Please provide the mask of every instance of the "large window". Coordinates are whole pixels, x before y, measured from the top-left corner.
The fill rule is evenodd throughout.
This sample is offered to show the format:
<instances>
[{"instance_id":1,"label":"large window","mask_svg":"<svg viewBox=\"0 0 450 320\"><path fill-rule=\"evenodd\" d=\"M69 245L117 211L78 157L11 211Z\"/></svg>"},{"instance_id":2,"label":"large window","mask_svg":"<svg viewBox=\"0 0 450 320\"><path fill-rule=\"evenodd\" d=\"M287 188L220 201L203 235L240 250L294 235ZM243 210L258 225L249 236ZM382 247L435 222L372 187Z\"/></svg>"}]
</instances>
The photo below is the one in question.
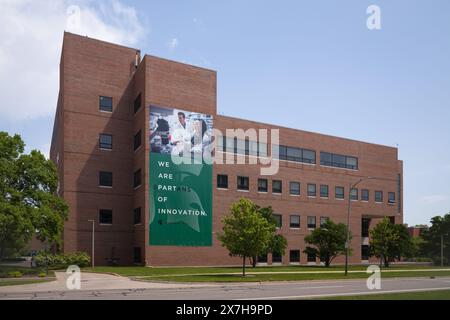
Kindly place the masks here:
<instances>
[{"instance_id":1,"label":"large window","mask_svg":"<svg viewBox=\"0 0 450 320\"><path fill-rule=\"evenodd\" d=\"M282 257L280 253L276 252L272 253L272 263L281 263L282 261Z\"/></svg>"},{"instance_id":2,"label":"large window","mask_svg":"<svg viewBox=\"0 0 450 320\"><path fill-rule=\"evenodd\" d=\"M136 113L141 107L142 100L141 96L141 92L137 97L134 102L134 113Z\"/></svg>"},{"instance_id":3,"label":"large window","mask_svg":"<svg viewBox=\"0 0 450 320\"><path fill-rule=\"evenodd\" d=\"M320 197L323 198L328 198L329 196L329 190L328 185L320 185Z\"/></svg>"},{"instance_id":4,"label":"large window","mask_svg":"<svg viewBox=\"0 0 450 320\"><path fill-rule=\"evenodd\" d=\"M361 223L361 236L364 237L369 237L369 232L371 219L369 218L362 218Z\"/></svg>"},{"instance_id":5,"label":"large window","mask_svg":"<svg viewBox=\"0 0 450 320\"><path fill-rule=\"evenodd\" d=\"M101 171L100 173L99 171L99 185L103 187L112 187L113 180L112 173L112 172Z\"/></svg>"},{"instance_id":6,"label":"large window","mask_svg":"<svg viewBox=\"0 0 450 320\"><path fill-rule=\"evenodd\" d=\"M228 187L228 176L226 175L217 175L217 188L227 189Z\"/></svg>"},{"instance_id":7,"label":"large window","mask_svg":"<svg viewBox=\"0 0 450 320\"><path fill-rule=\"evenodd\" d=\"M264 254L257 257L257 262L260 263L267 263L268 261L267 254Z\"/></svg>"},{"instance_id":8,"label":"large window","mask_svg":"<svg viewBox=\"0 0 450 320\"><path fill-rule=\"evenodd\" d=\"M113 111L113 106L112 97L99 96L99 109L100 111L111 112Z\"/></svg>"},{"instance_id":9,"label":"large window","mask_svg":"<svg viewBox=\"0 0 450 320\"><path fill-rule=\"evenodd\" d=\"M358 200L358 189L356 188L352 188L350 194L350 199L354 201Z\"/></svg>"},{"instance_id":10,"label":"large window","mask_svg":"<svg viewBox=\"0 0 450 320\"><path fill-rule=\"evenodd\" d=\"M307 225L308 229L315 229L316 227L316 217L314 216L308 216L307 219Z\"/></svg>"},{"instance_id":11,"label":"large window","mask_svg":"<svg viewBox=\"0 0 450 320\"><path fill-rule=\"evenodd\" d=\"M112 135L110 134L100 134L99 137L99 145L100 149L108 150L112 150Z\"/></svg>"},{"instance_id":12,"label":"large window","mask_svg":"<svg viewBox=\"0 0 450 320\"><path fill-rule=\"evenodd\" d=\"M381 202L379 203L383 202L383 191L375 191L375 202Z\"/></svg>"},{"instance_id":13,"label":"large window","mask_svg":"<svg viewBox=\"0 0 450 320\"><path fill-rule=\"evenodd\" d=\"M300 148L290 147L289 147L281 145L277 147L279 147L279 157L277 157L281 160L285 160L289 161L306 163L315 164L316 162L316 155L315 151Z\"/></svg>"},{"instance_id":14,"label":"large window","mask_svg":"<svg viewBox=\"0 0 450 320\"><path fill-rule=\"evenodd\" d=\"M142 140L142 132L140 129L134 136L134 151L135 151L141 146Z\"/></svg>"},{"instance_id":15,"label":"large window","mask_svg":"<svg viewBox=\"0 0 450 320\"><path fill-rule=\"evenodd\" d=\"M307 187L307 193L308 197L316 197L316 184L308 184Z\"/></svg>"},{"instance_id":16,"label":"large window","mask_svg":"<svg viewBox=\"0 0 450 320\"><path fill-rule=\"evenodd\" d=\"M293 195L300 195L300 183L298 182L290 182L290 194Z\"/></svg>"},{"instance_id":17,"label":"large window","mask_svg":"<svg viewBox=\"0 0 450 320\"><path fill-rule=\"evenodd\" d=\"M314 262L315 264L316 260L316 255L312 253L308 253L307 256L307 262L310 262L308 263Z\"/></svg>"},{"instance_id":18,"label":"large window","mask_svg":"<svg viewBox=\"0 0 450 320\"><path fill-rule=\"evenodd\" d=\"M344 199L344 188L345 187L337 186L335 188L335 198L338 199Z\"/></svg>"},{"instance_id":19,"label":"large window","mask_svg":"<svg viewBox=\"0 0 450 320\"><path fill-rule=\"evenodd\" d=\"M362 189L361 192L361 200L364 201L369 201L369 190L367 189Z\"/></svg>"},{"instance_id":20,"label":"large window","mask_svg":"<svg viewBox=\"0 0 450 320\"><path fill-rule=\"evenodd\" d=\"M141 207L140 207L133 209L133 217L134 225L140 224L141 222Z\"/></svg>"},{"instance_id":21,"label":"large window","mask_svg":"<svg viewBox=\"0 0 450 320\"><path fill-rule=\"evenodd\" d=\"M290 250L289 253L289 262L292 263L299 263L300 261L300 250Z\"/></svg>"},{"instance_id":22,"label":"large window","mask_svg":"<svg viewBox=\"0 0 450 320\"><path fill-rule=\"evenodd\" d=\"M249 189L249 178L247 177L242 176L238 176L237 179L237 189L243 191L248 191Z\"/></svg>"},{"instance_id":23,"label":"large window","mask_svg":"<svg viewBox=\"0 0 450 320\"><path fill-rule=\"evenodd\" d=\"M282 226L282 215L280 214L273 214L274 219L276 223L276 227L279 228L283 227Z\"/></svg>"},{"instance_id":24,"label":"large window","mask_svg":"<svg viewBox=\"0 0 450 320\"><path fill-rule=\"evenodd\" d=\"M361 248L361 260L365 261L369 260L370 254L370 249L369 245L362 245Z\"/></svg>"},{"instance_id":25,"label":"large window","mask_svg":"<svg viewBox=\"0 0 450 320\"><path fill-rule=\"evenodd\" d=\"M133 179L133 187L136 188L140 186L141 186L142 182L142 173L141 169L138 169L138 170L134 172Z\"/></svg>"},{"instance_id":26,"label":"large window","mask_svg":"<svg viewBox=\"0 0 450 320\"><path fill-rule=\"evenodd\" d=\"M351 169L356 170L358 169L358 158L355 157L336 154L334 154L326 152L321 152L320 155L320 164L326 166L330 166L334 167Z\"/></svg>"},{"instance_id":27,"label":"large window","mask_svg":"<svg viewBox=\"0 0 450 320\"><path fill-rule=\"evenodd\" d=\"M290 218L290 228L299 229L300 227L300 216L298 215L291 215Z\"/></svg>"},{"instance_id":28,"label":"large window","mask_svg":"<svg viewBox=\"0 0 450 320\"><path fill-rule=\"evenodd\" d=\"M282 192L282 181L280 180L273 180L272 183L272 192L274 193L281 194Z\"/></svg>"},{"instance_id":29,"label":"large window","mask_svg":"<svg viewBox=\"0 0 450 320\"><path fill-rule=\"evenodd\" d=\"M268 192L268 180L266 179L258 179L258 192Z\"/></svg>"},{"instance_id":30,"label":"large window","mask_svg":"<svg viewBox=\"0 0 450 320\"><path fill-rule=\"evenodd\" d=\"M395 193L393 192L389 192L388 195L388 203L390 204L394 204L396 202L395 197Z\"/></svg>"},{"instance_id":31,"label":"large window","mask_svg":"<svg viewBox=\"0 0 450 320\"><path fill-rule=\"evenodd\" d=\"M136 263L140 263L142 262L142 258L141 249L140 247L134 247L133 250L133 262Z\"/></svg>"},{"instance_id":32,"label":"large window","mask_svg":"<svg viewBox=\"0 0 450 320\"><path fill-rule=\"evenodd\" d=\"M108 209L100 209L99 212L99 223L104 225L108 225L112 224L113 220L112 214L112 210Z\"/></svg>"}]
</instances>

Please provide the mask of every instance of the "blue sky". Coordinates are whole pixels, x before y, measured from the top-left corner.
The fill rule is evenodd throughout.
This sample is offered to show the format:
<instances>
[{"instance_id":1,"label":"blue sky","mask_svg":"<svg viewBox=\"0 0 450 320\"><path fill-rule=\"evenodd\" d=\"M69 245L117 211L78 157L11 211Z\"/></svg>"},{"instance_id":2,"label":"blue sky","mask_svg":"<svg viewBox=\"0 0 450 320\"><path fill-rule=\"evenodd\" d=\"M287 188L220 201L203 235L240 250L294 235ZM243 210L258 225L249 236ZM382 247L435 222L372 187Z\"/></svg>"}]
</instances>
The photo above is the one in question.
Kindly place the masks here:
<instances>
[{"instance_id":1,"label":"blue sky","mask_svg":"<svg viewBox=\"0 0 450 320\"><path fill-rule=\"evenodd\" d=\"M81 8L82 26L79 33L132 46L150 54L218 70L218 111L222 114L392 146L399 146L399 158L404 160L404 221L410 224L428 223L431 216L450 212L450 2L445 0L425 1L399 0L395 1L365 0L329 1L120 1L18 1L0 0L0 37L7 40L0 42L0 94L7 102L0 110L0 130L22 134L29 147L48 151L52 129L57 90L57 72L62 33L67 26L67 7L74 4ZM381 8L381 30L368 30L366 26L366 9L373 3ZM23 54L30 57L31 52L42 52L25 63ZM28 84L28 93L18 91L22 83ZM26 26L12 31L11 23Z\"/></svg>"}]
</instances>

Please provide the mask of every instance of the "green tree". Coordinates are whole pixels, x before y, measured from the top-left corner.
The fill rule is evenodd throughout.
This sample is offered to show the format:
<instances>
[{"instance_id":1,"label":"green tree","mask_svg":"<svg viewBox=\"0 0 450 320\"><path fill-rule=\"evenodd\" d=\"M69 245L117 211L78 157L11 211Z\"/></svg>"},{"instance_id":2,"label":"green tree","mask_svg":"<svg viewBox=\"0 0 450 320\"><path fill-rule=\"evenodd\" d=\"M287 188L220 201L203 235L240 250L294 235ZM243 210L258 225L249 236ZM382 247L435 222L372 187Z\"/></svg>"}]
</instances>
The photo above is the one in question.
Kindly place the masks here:
<instances>
[{"instance_id":1,"label":"green tree","mask_svg":"<svg viewBox=\"0 0 450 320\"><path fill-rule=\"evenodd\" d=\"M231 214L223 217L223 232L218 234L218 238L222 243L222 245L228 249L230 255L242 257L242 275L245 276L246 258L260 255L267 248L275 230L275 225L268 222L260 213L257 205L250 200L242 198L237 202L233 203L230 208Z\"/></svg>"},{"instance_id":2,"label":"green tree","mask_svg":"<svg viewBox=\"0 0 450 320\"><path fill-rule=\"evenodd\" d=\"M327 218L324 224L320 227L315 229L308 235L304 239L305 243L313 245L313 247L308 246L303 252L305 253L314 255L320 259L320 261L324 262L326 267L330 266L332 261L339 255L345 254L345 245L347 238L347 226L342 223L334 223L331 219Z\"/></svg>"},{"instance_id":3,"label":"green tree","mask_svg":"<svg viewBox=\"0 0 450 320\"><path fill-rule=\"evenodd\" d=\"M421 236L424 241L421 246L421 252L423 256L427 257L432 259L435 264L441 264L441 237L442 237L444 248L443 264L449 265L450 261L450 213L443 216L436 216L431 219L431 226L421 232Z\"/></svg>"},{"instance_id":4,"label":"green tree","mask_svg":"<svg viewBox=\"0 0 450 320\"><path fill-rule=\"evenodd\" d=\"M68 214L68 208L64 200L55 195L58 182L56 167L51 161L46 159L39 151L34 150L27 154L23 153L25 145L19 135L10 136L5 132L0 132L0 259L8 252L20 250L35 236L40 240L60 245L64 221Z\"/></svg>"},{"instance_id":5,"label":"green tree","mask_svg":"<svg viewBox=\"0 0 450 320\"><path fill-rule=\"evenodd\" d=\"M393 259L401 259L401 257L410 256L413 251L413 243L406 227L401 224L393 224L387 216L370 231L370 243L371 253L380 259L380 264L384 262L384 267L389 267L389 262Z\"/></svg>"}]
</instances>

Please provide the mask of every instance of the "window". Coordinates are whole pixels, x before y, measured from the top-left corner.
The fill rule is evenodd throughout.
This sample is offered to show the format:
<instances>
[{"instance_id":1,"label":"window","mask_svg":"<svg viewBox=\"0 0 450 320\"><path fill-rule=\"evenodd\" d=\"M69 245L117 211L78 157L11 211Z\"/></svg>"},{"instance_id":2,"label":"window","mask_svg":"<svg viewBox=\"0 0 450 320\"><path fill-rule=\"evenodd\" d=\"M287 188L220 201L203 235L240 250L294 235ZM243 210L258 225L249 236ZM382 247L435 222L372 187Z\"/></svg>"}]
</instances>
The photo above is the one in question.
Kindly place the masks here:
<instances>
[{"instance_id":1,"label":"window","mask_svg":"<svg viewBox=\"0 0 450 320\"><path fill-rule=\"evenodd\" d=\"M141 100L142 102L141 96L141 92L137 97L134 102L134 113L136 113L141 107Z\"/></svg>"},{"instance_id":2,"label":"window","mask_svg":"<svg viewBox=\"0 0 450 320\"><path fill-rule=\"evenodd\" d=\"M338 199L344 199L344 187L336 186L335 189L335 198Z\"/></svg>"},{"instance_id":3,"label":"window","mask_svg":"<svg viewBox=\"0 0 450 320\"><path fill-rule=\"evenodd\" d=\"M381 191L375 191L375 202L383 202L383 192Z\"/></svg>"},{"instance_id":4,"label":"window","mask_svg":"<svg viewBox=\"0 0 450 320\"><path fill-rule=\"evenodd\" d=\"M280 180L273 180L272 183L272 192L274 193L278 193L278 194L282 193L282 181Z\"/></svg>"},{"instance_id":5,"label":"window","mask_svg":"<svg viewBox=\"0 0 450 320\"><path fill-rule=\"evenodd\" d=\"M99 139L99 145L100 149L112 150L112 135L108 134L100 134Z\"/></svg>"},{"instance_id":6,"label":"window","mask_svg":"<svg viewBox=\"0 0 450 320\"><path fill-rule=\"evenodd\" d=\"M134 135L134 151L135 151L141 146L142 140L142 132L140 129L139 132Z\"/></svg>"},{"instance_id":7,"label":"window","mask_svg":"<svg viewBox=\"0 0 450 320\"><path fill-rule=\"evenodd\" d=\"M289 255L289 259L290 263L299 263L300 261L300 250L290 250Z\"/></svg>"},{"instance_id":8,"label":"window","mask_svg":"<svg viewBox=\"0 0 450 320\"><path fill-rule=\"evenodd\" d=\"M112 210L106 209L100 209L99 212L99 223L102 224L111 225L113 221L112 212Z\"/></svg>"},{"instance_id":9,"label":"window","mask_svg":"<svg viewBox=\"0 0 450 320\"><path fill-rule=\"evenodd\" d=\"M396 202L395 199L395 193L393 192L389 192L388 195L388 203L390 204L394 204Z\"/></svg>"},{"instance_id":10,"label":"window","mask_svg":"<svg viewBox=\"0 0 450 320\"><path fill-rule=\"evenodd\" d=\"M320 155L320 164L326 166L330 166L334 167L350 169L357 170L358 168L358 158L355 157L336 154L334 154L326 152L321 152Z\"/></svg>"},{"instance_id":11,"label":"window","mask_svg":"<svg viewBox=\"0 0 450 320\"><path fill-rule=\"evenodd\" d=\"M290 218L290 228L294 228L296 229L300 228L300 216L298 215L291 215Z\"/></svg>"},{"instance_id":12,"label":"window","mask_svg":"<svg viewBox=\"0 0 450 320\"><path fill-rule=\"evenodd\" d=\"M272 263L281 263L282 261L282 257L280 253L276 252L272 253Z\"/></svg>"},{"instance_id":13,"label":"window","mask_svg":"<svg viewBox=\"0 0 450 320\"><path fill-rule=\"evenodd\" d=\"M136 263L141 263L142 261L141 252L141 248L139 247L134 247L133 250L133 262Z\"/></svg>"},{"instance_id":14,"label":"window","mask_svg":"<svg viewBox=\"0 0 450 320\"><path fill-rule=\"evenodd\" d=\"M247 143L247 140L244 140L235 138L235 142L234 153L236 154L247 155L248 153L248 148L246 151L246 147L248 147Z\"/></svg>"},{"instance_id":15,"label":"window","mask_svg":"<svg viewBox=\"0 0 450 320\"><path fill-rule=\"evenodd\" d=\"M103 187L112 187L112 172L108 172L102 171L100 172L99 173L99 185Z\"/></svg>"},{"instance_id":16,"label":"window","mask_svg":"<svg viewBox=\"0 0 450 320\"><path fill-rule=\"evenodd\" d=\"M238 176L237 179L237 189L240 190L248 191L249 189L249 179L248 177Z\"/></svg>"},{"instance_id":17,"label":"window","mask_svg":"<svg viewBox=\"0 0 450 320\"><path fill-rule=\"evenodd\" d=\"M370 247L367 245L362 245L361 248L361 260L369 260L370 250L369 251Z\"/></svg>"},{"instance_id":18,"label":"window","mask_svg":"<svg viewBox=\"0 0 450 320\"><path fill-rule=\"evenodd\" d=\"M228 187L228 176L226 175L217 175L217 188L227 189Z\"/></svg>"},{"instance_id":19,"label":"window","mask_svg":"<svg viewBox=\"0 0 450 320\"><path fill-rule=\"evenodd\" d=\"M307 219L307 225L308 229L315 229L316 227L316 217L314 216L308 216Z\"/></svg>"},{"instance_id":20,"label":"window","mask_svg":"<svg viewBox=\"0 0 450 320\"><path fill-rule=\"evenodd\" d=\"M141 169L139 169L134 173L133 182L133 187L136 188L140 186L141 186L142 182L142 178Z\"/></svg>"},{"instance_id":21,"label":"window","mask_svg":"<svg viewBox=\"0 0 450 320\"><path fill-rule=\"evenodd\" d=\"M279 228L283 227L282 226L282 215L280 214L273 214L274 219L276 223L276 227Z\"/></svg>"},{"instance_id":22,"label":"window","mask_svg":"<svg viewBox=\"0 0 450 320\"><path fill-rule=\"evenodd\" d=\"M315 264L316 260L316 255L311 253L307 253L307 262L314 262Z\"/></svg>"},{"instance_id":23,"label":"window","mask_svg":"<svg viewBox=\"0 0 450 320\"><path fill-rule=\"evenodd\" d=\"M298 182L290 182L290 194L293 195L300 195L300 183Z\"/></svg>"},{"instance_id":24,"label":"window","mask_svg":"<svg viewBox=\"0 0 450 320\"><path fill-rule=\"evenodd\" d=\"M283 160L306 163L315 164L316 162L316 156L315 152L316 151L299 148L291 147L288 147L282 145L278 146L279 151L278 159ZM277 146L275 145L272 147L276 148ZM276 157L276 155L273 156Z\"/></svg>"},{"instance_id":25,"label":"window","mask_svg":"<svg viewBox=\"0 0 450 320\"><path fill-rule=\"evenodd\" d=\"M261 157L267 157L267 145L266 143L258 142L258 156Z\"/></svg>"},{"instance_id":26,"label":"window","mask_svg":"<svg viewBox=\"0 0 450 320\"><path fill-rule=\"evenodd\" d=\"M257 257L257 262L260 263L267 263L268 259L267 258L267 254L263 255L261 255Z\"/></svg>"},{"instance_id":27,"label":"window","mask_svg":"<svg viewBox=\"0 0 450 320\"><path fill-rule=\"evenodd\" d=\"M112 97L99 96L99 110L102 111L108 112L112 112L113 107L112 104Z\"/></svg>"},{"instance_id":28,"label":"window","mask_svg":"<svg viewBox=\"0 0 450 320\"><path fill-rule=\"evenodd\" d=\"M140 224L141 222L141 207L138 207L133 210L134 221L134 225Z\"/></svg>"},{"instance_id":29,"label":"window","mask_svg":"<svg viewBox=\"0 0 450 320\"><path fill-rule=\"evenodd\" d=\"M316 197L316 184L308 184L307 187L307 193L308 197Z\"/></svg>"},{"instance_id":30,"label":"window","mask_svg":"<svg viewBox=\"0 0 450 320\"><path fill-rule=\"evenodd\" d=\"M355 201L358 200L358 189L356 188L352 188L350 194L350 199Z\"/></svg>"},{"instance_id":31,"label":"window","mask_svg":"<svg viewBox=\"0 0 450 320\"><path fill-rule=\"evenodd\" d=\"M323 228L328 218L329 217L320 217L320 227Z\"/></svg>"},{"instance_id":32,"label":"window","mask_svg":"<svg viewBox=\"0 0 450 320\"><path fill-rule=\"evenodd\" d=\"M364 201L369 201L369 190L367 189L362 189L361 192L361 200Z\"/></svg>"},{"instance_id":33,"label":"window","mask_svg":"<svg viewBox=\"0 0 450 320\"><path fill-rule=\"evenodd\" d=\"M361 236L364 237L369 237L369 230L371 219L369 218L362 218L361 223Z\"/></svg>"},{"instance_id":34,"label":"window","mask_svg":"<svg viewBox=\"0 0 450 320\"><path fill-rule=\"evenodd\" d=\"M328 185L320 185L320 197L324 198L328 198L329 194L329 190Z\"/></svg>"},{"instance_id":35,"label":"window","mask_svg":"<svg viewBox=\"0 0 450 320\"><path fill-rule=\"evenodd\" d=\"M258 192L268 192L268 180L266 179L258 179Z\"/></svg>"}]
</instances>

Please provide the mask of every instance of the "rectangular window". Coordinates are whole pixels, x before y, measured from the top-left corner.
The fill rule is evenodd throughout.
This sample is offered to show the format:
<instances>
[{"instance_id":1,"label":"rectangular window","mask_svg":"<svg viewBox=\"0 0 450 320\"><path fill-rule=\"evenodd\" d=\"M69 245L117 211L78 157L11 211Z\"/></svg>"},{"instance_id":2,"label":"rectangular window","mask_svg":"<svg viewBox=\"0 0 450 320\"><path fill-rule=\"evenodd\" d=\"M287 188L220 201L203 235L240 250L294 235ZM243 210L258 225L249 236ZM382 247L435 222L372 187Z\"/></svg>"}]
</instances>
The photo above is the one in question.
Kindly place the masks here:
<instances>
[{"instance_id":1,"label":"rectangular window","mask_svg":"<svg viewBox=\"0 0 450 320\"><path fill-rule=\"evenodd\" d=\"M362 245L361 248L361 260L367 261L368 260L369 260L370 253L370 249L369 245Z\"/></svg>"},{"instance_id":2,"label":"rectangular window","mask_svg":"<svg viewBox=\"0 0 450 320\"><path fill-rule=\"evenodd\" d=\"M133 252L133 262L136 263L141 263L142 261L141 252L141 248L139 247L134 247Z\"/></svg>"},{"instance_id":3,"label":"rectangular window","mask_svg":"<svg viewBox=\"0 0 450 320\"><path fill-rule=\"evenodd\" d=\"M290 194L293 195L300 195L300 183L298 182L290 182Z\"/></svg>"},{"instance_id":4,"label":"rectangular window","mask_svg":"<svg viewBox=\"0 0 450 320\"><path fill-rule=\"evenodd\" d=\"M326 152L321 152L320 155L320 164L324 166L328 166L340 168L344 168L349 169L358 170L358 158L350 156L335 154L330 153Z\"/></svg>"},{"instance_id":5,"label":"rectangular window","mask_svg":"<svg viewBox=\"0 0 450 320\"><path fill-rule=\"evenodd\" d=\"M356 188L352 188L350 194L350 199L355 201L358 200L358 189Z\"/></svg>"},{"instance_id":6,"label":"rectangular window","mask_svg":"<svg viewBox=\"0 0 450 320\"><path fill-rule=\"evenodd\" d=\"M140 224L141 222L141 207L138 207L133 210L134 225Z\"/></svg>"},{"instance_id":7,"label":"rectangular window","mask_svg":"<svg viewBox=\"0 0 450 320\"><path fill-rule=\"evenodd\" d=\"M282 262L282 258L281 254L277 253L272 253L272 263L280 263Z\"/></svg>"},{"instance_id":8,"label":"rectangular window","mask_svg":"<svg viewBox=\"0 0 450 320\"><path fill-rule=\"evenodd\" d=\"M234 153L236 154L247 155L248 153L246 149L247 143L248 140L235 139L235 146Z\"/></svg>"},{"instance_id":9,"label":"rectangular window","mask_svg":"<svg viewBox=\"0 0 450 320\"><path fill-rule=\"evenodd\" d=\"M328 185L320 185L320 197L324 198L328 198L329 194L329 189Z\"/></svg>"},{"instance_id":10,"label":"rectangular window","mask_svg":"<svg viewBox=\"0 0 450 320\"><path fill-rule=\"evenodd\" d=\"M228 189L228 176L226 175L217 175L217 188Z\"/></svg>"},{"instance_id":11,"label":"rectangular window","mask_svg":"<svg viewBox=\"0 0 450 320\"><path fill-rule=\"evenodd\" d=\"M344 187L336 186L335 189L335 198L338 199L344 199Z\"/></svg>"},{"instance_id":12,"label":"rectangular window","mask_svg":"<svg viewBox=\"0 0 450 320\"><path fill-rule=\"evenodd\" d=\"M136 188L140 186L141 186L142 182L142 178L141 169L139 169L134 173L133 180L133 187Z\"/></svg>"},{"instance_id":13,"label":"rectangular window","mask_svg":"<svg viewBox=\"0 0 450 320\"><path fill-rule=\"evenodd\" d=\"M113 106L112 97L99 96L99 109L100 111L111 112L113 111Z\"/></svg>"},{"instance_id":14,"label":"rectangular window","mask_svg":"<svg viewBox=\"0 0 450 320\"><path fill-rule=\"evenodd\" d=\"M324 227L325 224L328 218L329 217L320 217L320 226L321 228Z\"/></svg>"},{"instance_id":15,"label":"rectangular window","mask_svg":"<svg viewBox=\"0 0 450 320\"><path fill-rule=\"evenodd\" d=\"M249 191L249 178L247 177L242 176L238 176L237 179L237 190Z\"/></svg>"},{"instance_id":16,"label":"rectangular window","mask_svg":"<svg viewBox=\"0 0 450 320\"><path fill-rule=\"evenodd\" d=\"M294 228L296 229L300 228L300 216L298 215L291 215L290 218L290 228Z\"/></svg>"},{"instance_id":17,"label":"rectangular window","mask_svg":"<svg viewBox=\"0 0 450 320\"><path fill-rule=\"evenodd\" d=\"M112 212L112 210L106 209L100 209L99 212L99 223L102 224L111 225L113 221Z\"/></svg>"},{"instance_id":18,"label":"rectangular window","mask_svg":"<svg viewBox=\"0 0 450 320\"><path fill-rule=\"evenodd\" d=\"M369 190L367 189L362 189L361 192L361 200L364 201L369 201Z\"/></svg>"},{"instance_id":19,"label":"rectangular window","mask_svg":"<svg viewBox=\"0 0 450 320\"><path fill-rule=\"evenodd\" d=\"M252 156L258 156L258 145L256 141L251 141L247 140L248 144L248 154Z\"/></svg>"},{"instance_id":20,"label":"rectangular window","mask_svg":"<svg viewBox=\"0 0 450 320\"><path fill-rule=\"evenodd\" d=\"M99 185L105 187L112 187L113 180L112 174L113 176L112 172L108 172L103 171L99 172Z\"/></svg>"},{"instance_id":21,"label":"rectangular window","mask_svg":"<svg viewBox=\"0 0 450 320\"><path fill-rule=\"evenodd\" d=\"M381 191L375 191L375 202L379 202L379 203L383 202L383 192Z\"/></svg>"},{"instance_id":22,"label":"rectangular window","mask_svg":"<svg viewBox=\"0 0 450 320\"><path fill-rule=\"evenodd\" d=\"M258 192L268 192L268 180L266 179L258 179Z\"/></svg>"},{"instance_id":23,"label":"rectangular window","mask_svg":"<svg viewBox=\"0 0 450 320\"><path fill-rule=\"evenodd\" d=\"M141 146L142 140L142 132L140 129L139 132L134 135L134 151L135 151Z\"/></svg>"},{"instance_id":24,"label":"rectangular window","mask_svg":"<svg viewBox=\"0 0 450 320\"><path fill-rule=\"evenodd\" d=\"M394 204L396 202L395 197L395 193L393 192L389 192L388 195L388 203L390 204Z\"/></svg>"},{"instance_id":25,"label":"rectangular window","mask_svg":"<svg viewBox=\"0 0 450 320\"><path fill-rule=\"evenodd\" d=\"M316 151L299 148L280 145L279 146L273 145L273 148L277 148L278 146L279 152L278 158L281 160L285 160L289 161L305 163L314 164L316 163L316 156L315 152Z\"/></svg>"},{"instance_id":26,"label":"rectangular window","mask_svg":"<svg viewBox=\"0 0 450 320\"><path fill-rule=\"evenodd\" d=\"M361 223L361 236L364 237L369 237L369 232L371 219L369 218L362 218Z\"/></svg>"},{"instance_id":27,"label":"rectangular window","mask_svg":"<svg viewBox=\"0 0 450 320\"><path fill-rule=\"evenodd\" d=\"M308 253L307 256L307 262L316 262L316 255L314 254Z\"/></svg>"},{"instance_id":28,"label":"rectangular window","mask_svg":"<svg viewBox=\"0 0 450 320\"><path fill-rule=\"evenodd\" d=\"M316 227L316 217L314 216L308 216L307 219L307 225L308 229L315 229Z\"/></svg>"},{"instance_id":29,"label":"rectangular window","mask_svg":"<svg viewBox=\"0 0 450 320\"><path fill-rule=\"evenodd\" d=\"M299 263L300 261L300 250L290 250L289 253L289 262L292 263Z\"/></svg>"},{"instance_id":30,"label":"rectangular window","mask_svg":"<svg viewBox=\"0 0 450 320\"><path fill-rule=\"evenodd\" d=\"M110 134L100 134L99 137L99 145L100 149L111 150L112 150L112 135Z\"/></svg>"},{"instance_id":31,"label":"rectangular window","mask_svg":"<svg viewBox=\"0 0 450 320\"><path fill-rule=\"evenodd\" d=\"M276 226L277 228L281 228L282 226L282 215L280 214L273 214L273 216L276 222Z\"/></svg>"},{"instance_id":32,"label":"rectangular window","mask_svg":"<svg viewBox=\"0 0 450 320\"><path fill-rule=\"evenodd\" d=\"M267 157L267 143L264 143L258 142L258 156L261 157Z\"/></svg>"},{"instance_id":33,"label":"rectangular window","mask_svg":"<svg viewBox=\"0 0 450 320\"><path fill-rule=\"evenodd\" d=\"M316 197L316 184L308 184L307 187L307 193L308 197Z\"/></svg>"},{"instance_id":34,"label":"rectangular window","mask_svg":"<svg viewBox=\"0 0 450 320\"><path fill-rule=\"evenodd\" d=\"M266 253L265 255L261 255L257 257L257 262L260 263L267 263L268 260L267 255Z\"/></svg>"},{"instance_id":35,"label":"rectangular window","mask_svg":"<svg viewBox=\"0 0 450 320\"><path fill-rule=\"evenodd\" d=\"M141 107L142 101L141 96L141 92L137 97L134 102L134 113L136 113Z\"/></svg>"},{"instance_id":36,"label":"rectangular window","mask_svg":"<svg viewBox=\"0 0 450 320\"><path fill-rule=\"evenodd\" d=\"M280 180L273 180L272 183L272 192L275 193L281 194L282 192L282 181Z\"/></svg>"}]
</instances>

